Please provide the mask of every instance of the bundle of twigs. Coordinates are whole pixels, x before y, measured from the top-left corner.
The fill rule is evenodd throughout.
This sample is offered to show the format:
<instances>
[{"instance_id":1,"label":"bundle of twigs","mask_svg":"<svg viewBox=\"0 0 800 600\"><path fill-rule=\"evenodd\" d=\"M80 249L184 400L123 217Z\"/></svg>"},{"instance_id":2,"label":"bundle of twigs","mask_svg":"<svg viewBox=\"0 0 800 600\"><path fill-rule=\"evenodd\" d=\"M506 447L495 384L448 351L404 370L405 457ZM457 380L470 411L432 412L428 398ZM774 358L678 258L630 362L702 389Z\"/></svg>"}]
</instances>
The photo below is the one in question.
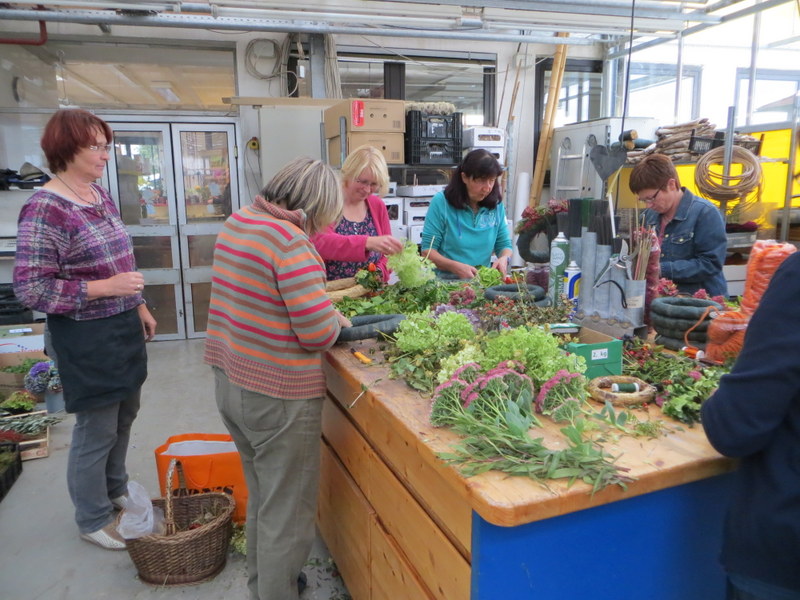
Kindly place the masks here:
<instances>
[{"instance_id":1,"label":"bundle of twigs","mask_svg":"<svg viewBox=\"0 0 800 600\"><path fill-rule=\"evenodd\" d=\"M655 132L658 140L644 149L628 152L628 162L634 164L649 154L660 153L667 155L674 161L692 160L692 155L689 151L689 143L693 134L698 137L713 137L715 132L715 125L706 118L701 118L678 124L658 128Z\"/></svg>"},{"instance_id":2,"label":"bundle of twigs","mask_svg":"<svg viewBox=\"0 0 800 600\"><path fill-rule=\"evenodd\" d=\"M632 278L635 280L642 280L646 278L647 274L647 269L651 253L652 239L650 232L640 232L640 235L632 235L634 244L632 255L635 255L635 262L632 271Z\"/></svg>"}]
</instances>

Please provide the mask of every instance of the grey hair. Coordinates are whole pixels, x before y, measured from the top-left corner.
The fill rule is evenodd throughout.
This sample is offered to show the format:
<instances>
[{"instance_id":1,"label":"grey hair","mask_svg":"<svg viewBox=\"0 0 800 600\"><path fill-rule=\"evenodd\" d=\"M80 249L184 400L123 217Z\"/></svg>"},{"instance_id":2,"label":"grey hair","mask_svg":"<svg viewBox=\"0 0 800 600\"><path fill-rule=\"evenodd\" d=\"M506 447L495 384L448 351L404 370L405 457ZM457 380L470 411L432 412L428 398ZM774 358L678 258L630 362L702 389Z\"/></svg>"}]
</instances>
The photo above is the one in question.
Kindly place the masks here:
<instances>
[{"instance_id":1,"label":"grey hair","mask_svg":"<svg viewBox=\"0 0 800 600\"><path fill-rule=\"evenodd\" d=\"M339 179L335 171L328 165L319 160L299 156L280 169L262 189L261 194L268 202L282 202L287 210L303 210L306 216L305 231L310 236L320 232L340 218L343 206L343 196Z\"/></svg>"},{"instance_id":2,"label":"grey hair","mask_svg":"<svg viewBox=\"0 0 800 600\"><path fill-rule=\"evenodd\" d=\"M379 184L378 195L384 195L388 190L389 177L387 164L384 156L378 148L370 145L362 145L351 151L345 160L342 166L341 171L343 178L348 181L355 181L361 174L366 169L370 170L377 183Z\"/></svg>"}]
</instances>

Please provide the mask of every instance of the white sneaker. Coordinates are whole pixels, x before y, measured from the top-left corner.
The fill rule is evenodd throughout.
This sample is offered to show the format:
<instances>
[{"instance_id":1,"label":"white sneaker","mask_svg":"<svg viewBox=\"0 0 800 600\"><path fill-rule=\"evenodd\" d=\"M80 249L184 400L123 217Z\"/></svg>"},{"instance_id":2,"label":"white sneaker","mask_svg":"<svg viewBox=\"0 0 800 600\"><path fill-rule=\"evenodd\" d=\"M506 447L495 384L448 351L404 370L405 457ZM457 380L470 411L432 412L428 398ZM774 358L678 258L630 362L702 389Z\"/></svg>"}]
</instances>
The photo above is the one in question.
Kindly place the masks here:
<instances>
[{"instance_id":1,"label":"white sneaker","mask_svg":"<svg viewBox=\"0 0 800 600\"><path fill-rule=\"evenodd\" d=\"M108 550L126 550L126 544L124 540L117 531L114 523L110 523L103 528L92 533L79 535L83 539Z\"/></svg>"},{"instance_id":2,"label":"white sneaker","mask_svg":"<svg viewBox=\"0 0 800 600\"><path fill-rule=\"evenodd\" d=\"M128 495L124 495L111 499L111 502L115 509L119 510L123 510L127 509L128 505L129 499Z\"/></svg>"}]
</instances>

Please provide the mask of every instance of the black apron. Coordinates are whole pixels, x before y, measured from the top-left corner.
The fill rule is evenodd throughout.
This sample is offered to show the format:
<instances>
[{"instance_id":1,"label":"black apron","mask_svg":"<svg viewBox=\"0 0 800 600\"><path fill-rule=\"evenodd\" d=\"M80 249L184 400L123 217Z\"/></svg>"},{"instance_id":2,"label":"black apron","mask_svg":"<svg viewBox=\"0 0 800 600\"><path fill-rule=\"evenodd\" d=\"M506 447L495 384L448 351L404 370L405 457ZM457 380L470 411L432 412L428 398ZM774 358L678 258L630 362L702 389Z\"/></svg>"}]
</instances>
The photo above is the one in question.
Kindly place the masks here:
<instances>
[{"instance_id":1,"label":"black apron","mask_svg":"<svg viewBox=\"0 0 800 600\"><path fill-rule=\"evenodd\" d=\"M62 315L47 315L47 326L50 333L58 371L62 382L66 411L72 413L104 406L125 400L141 387L147 376L147 359L143 326L135 308L111 317L78 321Z\"/></svg>"}]
</instances>

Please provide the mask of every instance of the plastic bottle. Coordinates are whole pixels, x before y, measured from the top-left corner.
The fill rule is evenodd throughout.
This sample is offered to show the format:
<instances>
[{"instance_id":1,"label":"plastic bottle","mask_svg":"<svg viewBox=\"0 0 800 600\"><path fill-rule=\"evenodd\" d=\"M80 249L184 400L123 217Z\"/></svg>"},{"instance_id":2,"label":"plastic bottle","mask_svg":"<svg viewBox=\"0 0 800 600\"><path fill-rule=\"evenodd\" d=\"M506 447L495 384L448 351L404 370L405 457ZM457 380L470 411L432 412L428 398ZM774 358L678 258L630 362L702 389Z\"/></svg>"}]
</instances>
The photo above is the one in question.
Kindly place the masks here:
<instances>
[{"instance_id":1,"label":"plastic bottle","mask_svg":"<svg viewBox=\"0 0 800 600\"><path fill-rule=\"evenodd\" d=\"M563 232L559 232L557 236L553 240L551 244L548 284L547 293L554 307L561 303L561 296L564 292L564 273L568 264L569 250L569 242Z\"/></svg>"}]
</instances>

